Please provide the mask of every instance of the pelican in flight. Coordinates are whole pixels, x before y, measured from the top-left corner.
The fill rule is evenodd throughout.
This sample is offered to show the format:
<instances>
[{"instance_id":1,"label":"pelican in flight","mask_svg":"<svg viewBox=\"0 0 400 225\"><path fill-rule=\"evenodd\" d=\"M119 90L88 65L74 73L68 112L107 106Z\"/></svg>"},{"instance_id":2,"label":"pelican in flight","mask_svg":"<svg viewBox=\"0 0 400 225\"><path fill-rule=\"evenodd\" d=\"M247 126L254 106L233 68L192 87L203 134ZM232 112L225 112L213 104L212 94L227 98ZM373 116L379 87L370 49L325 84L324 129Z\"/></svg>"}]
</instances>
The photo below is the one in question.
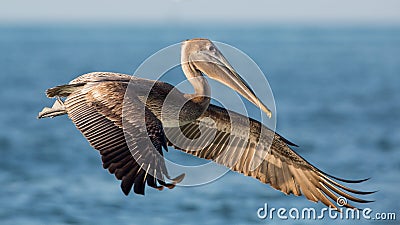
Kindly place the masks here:
<instances>
[{"instance_id":1,"label":"pelican in flight","mask_svg":"<svg viewBox=\"0 0 400 225\"><path fill-rule=\"evenodd\" d=\"M260 122L210 103L210 88L204 75L216 80L234 90L261 109L270 118L272 112L263 104L244 80L233 68L218 49L210 40L198 38L182 42L181 51L181 62L182 70L195 90L193 94L182 93L173 86L165 82L149 80L123 74L107 72L97 72L81 75L67 84L48 89L46 93L49 98L57 98L52 108L45 107L39 114L38 118L53 117L67 114L72 121L88 141L102 156L103 167L121 181L121 188L124 194L128 195L132 188L136 194L144 194L146 184L153 188L161 189L165 187L172 188L184 178L183 174L175 178L169 176L163 157L157 157L152 149L162 156L169 146L201 158L212 160L244 175L253 177L288 195L304 196L314 202L320 202L337 210L337 200L344 197L353 202L364 203L371 202L354 196L374 193L351 189L342 183L358 183L368 180L348 180L335 177L324 172L309 163L292 149L295 145ZM190 140L194 141L201 134L207 137L212 136L200 149L193 147ZM204 118L210 118L214 123L204 122ZM351 204L347 203L343 206L354 208ZM176 144L179 139L184 139L181 144ZM235 123L231 123L231 118L235 118ZM239 132L246 129L250 132ZM145 158L152 162L146 163ZM124 129L125 124L130 128ZM178 136L183 132L183 137ZM166 104L166 98L170 99ZM144 130L139 126L145 126Z\"/></svg>"}]
</instances>

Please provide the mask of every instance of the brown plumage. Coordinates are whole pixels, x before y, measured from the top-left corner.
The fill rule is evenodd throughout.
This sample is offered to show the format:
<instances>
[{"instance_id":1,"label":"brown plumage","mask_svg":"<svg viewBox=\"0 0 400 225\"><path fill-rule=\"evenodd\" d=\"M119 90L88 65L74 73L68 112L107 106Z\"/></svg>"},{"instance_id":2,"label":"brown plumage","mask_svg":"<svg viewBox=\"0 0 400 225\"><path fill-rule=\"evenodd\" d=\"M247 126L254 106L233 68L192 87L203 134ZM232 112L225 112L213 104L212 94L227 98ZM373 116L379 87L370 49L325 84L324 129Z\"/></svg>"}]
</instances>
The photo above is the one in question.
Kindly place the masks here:
<instances>
[{"instance_id":1,"label":"brown plumage","mask_svg":"<svg viewBox=\"0 0 400 225\"><path fill-rule=\"evenodd\" d=\"M201 158L209 159L226 166L232 170L257 179L264 183L270 184L273 188L281 191L286 194L293 194L297 196L305 195L307 199L316 202L320 201L326 205L331 207L337 209L335 204L340 196L346 197L348 200L361 203L371 202L350 195L349 193L362 195L374 193L372 192L365 192L351 189L339 183L335 180L341 181L347 183L359 183L367 180L347 180L331 176L318 169L305 160L289 147L295 145L255 120L211 104L207 110L199 119L192 123L180 128L165 128L170 137L182 138L181 136L173 135L182 131L185 137L189 139L196 139L201 126L202 133L206 138L208 133L214 133L211 143L205 146L201 150L197 149L197 144L192 148L191 141L172 140L168 144L185 152ZM240 132L232 133L231 120L234 120L236 126L247 126L247 120L249 120L250 134L248 137L241 135ZM203 118L211 118L215 124L204 122ZM174 146L172 143L180 143L179 147ZM346 207L354 208L349 203ZM330 200L331 198L335 203Z\"/></svg>"},{"instance_id":2,"label":"brown plumage","mask_svg":"<svg viewBox=\"0 0 400 225\"><path fill-rule=\"evenodd\" d=\"M325 173L313 166L291 149L288 145L295 145L257 121L209 103L209 99L181 93L172 86L163 82L146 80L123 74L111 73L91 73L80 76L68 84L55 87L47 90L48 97L66 97L63 103L59 98L52 108L46 108L39 114L39 118L50 117L67 114L89 142L101 154L104 168L121 180L122 191L127 195L133 187L135 193L144 194L145 184L158 189L165 187L172 188L183 179L184 174L172 179L168 174L163 157L163 147L166 151L168 145L201 158L209 159L247 176L251 176L286 194L303 195L308 199L315 202L320 201L329 207L338 208L333 201L342 196L353 202L365 203L369 201L358 198L351 194L366 195L374 192L364 192L351 189L338 182L351 183L358 183L365 180L347 180L334 177ZM202 76L201 72L233 88L255 104L260 106L260 102L248 86L226 61L221 67L212 63L212 71L206 63L194 63L192 59L183 71L189 77ZM170 92L175 92L177 101L190 99L180 112L179 122L167 117L161 118L161 108L163 101ZM206 94L208 89L206 80L200 80L201 85L193 82L196 94ZM196 38L193 43L201 42L197 47L205 43L209 46L210 41ZM147 100L143 96L150 86L151 90ZM233 82L218 73L231 75L230 79L237 79ZM263 106L263 110L268 114L269 109ZM165 179L172 180L172 183L167 183ZM171 116L175 108L171 107ZM354 207L348 203L345 207ZM132 82L134 88L128 87Z\"/></svg>"},{"instance_id":3,"label":"brown plumage","mask_svg":"<svg viewBox=\"0 0 400 225\"><path fill-rule=\"evenodd\" d=\"M95 149L99 151L102 156L103 167L116 176L117 179L122 180L121 187L126 196L130 191L134 183L134 192L138 194L144 194L145 182L151 187L160 189L164 186L172 188L175 184L168 184L163 180L157 179L146 171L149 165L144 160L141 162L136 161L133 157L134 152L130 152L122 127L122 104L126 88L128 84L125 82L105 81L93 85L89 88L84 86L68 95L64 103L67 112L70 118ZM148 134L154 134L150 136L151 143L144 143L139 146L141 147L152 144L162 156L162 147L166 148L166 141L163 135L161 122L147 109L145 115L147 121L151 121L146 123ZM131 143L139 142L140 139L149 140L142 136L147 134L139 131L140 127L135 124L145 123L145 117L140 117L141 103L137 98L131 98L132 104L124 104L130 107L129 111L133 113L137 112L137 116L131 117L138 120L138 123L126 121L131 124L129 132L125 130L125 134L132 139ZM151 163L157 166L154 169L159 177L165 176L170 179L164 164L164 161L160 161L159 157L143 156L149 159L158 160ZM49 89L48 93L50 97L58 92L52 93L55 89ZM152 148L147 151L141 151L151 154ZM183 177L178 177L173 182L177 182ZM162 185L158 187L157 182Z\"/></svg>"}]
</instances>

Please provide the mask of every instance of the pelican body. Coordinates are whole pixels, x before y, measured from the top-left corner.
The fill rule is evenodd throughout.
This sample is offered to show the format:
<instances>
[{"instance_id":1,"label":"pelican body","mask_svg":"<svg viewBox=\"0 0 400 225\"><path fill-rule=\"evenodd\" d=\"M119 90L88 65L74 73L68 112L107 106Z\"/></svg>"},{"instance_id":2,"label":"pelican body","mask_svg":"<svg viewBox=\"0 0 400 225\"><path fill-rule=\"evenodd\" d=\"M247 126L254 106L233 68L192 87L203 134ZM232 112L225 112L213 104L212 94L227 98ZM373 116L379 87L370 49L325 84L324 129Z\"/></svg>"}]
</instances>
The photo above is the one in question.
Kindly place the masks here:
<instances>
[{"instance_id":1,"label":"pelican body","mask_svg":"<svg viewBox=\"0 0 400 225\"><path fill-rule=\"evenodd\" d=\"M121 189L127 196L133 187L135 193L144 195L145 185L162 190L165 187L172 188L184 178L184 174L174 178L170 177L164 163L162 156L168 145L198 157L212 160L242 174L253 177L287 194L302 195L314 202L320 201L326 205L338 209L331 200L336 201L342 196L351 201L365 203L369 201L358 198L350 194L364 195L374 193L351 189L338 182L358 183L366 180L346 180L329 175L316 168L300 156L289 147L295 145L257 121L242 115L209 103L211 92L205 75L220 82L236 91L271 117L271 111L263 104L244 80L233 68L218 49L210 40L199 38L183 41L181 51L181 65L184 73L195 90L192 94L183 93L173 86L165 82L149 80L118 73L100 72L85 74L73 80L68 84L57 86L46 91L48 97L57 99L52 108L45 107L39 114L39 118L52 117L67 114L89 142L102 155L103 167L116 176L121 182ZM209 143L194 151L193 142L185 140L180 144L175 144L182 138L177 133L182 132L187 139L196 139L200 133L199 128L201 122L205 118L210 118L215 124L202 123L208 129L202 130L201 134L209 137L212 131L216 132ZM239 131L249 129L247 134ZM165 131L172 134L166 138ZM347 202L346 207L354 207ZM234 117L236 122L230 123ZM165 178L173 182L168 183ZM142 141L147 138L148 142Z\"/></svg>"}]
</instances>

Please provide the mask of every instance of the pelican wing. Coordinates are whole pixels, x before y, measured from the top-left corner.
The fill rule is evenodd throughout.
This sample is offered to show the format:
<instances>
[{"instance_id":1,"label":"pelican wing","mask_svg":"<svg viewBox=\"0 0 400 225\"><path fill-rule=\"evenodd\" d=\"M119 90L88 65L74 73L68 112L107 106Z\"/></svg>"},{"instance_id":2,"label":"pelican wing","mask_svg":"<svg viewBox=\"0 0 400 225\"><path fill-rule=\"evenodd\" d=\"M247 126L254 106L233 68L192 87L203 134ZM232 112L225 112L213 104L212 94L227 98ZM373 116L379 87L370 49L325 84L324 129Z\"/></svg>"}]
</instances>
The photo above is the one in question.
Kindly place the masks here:
<instances>
[{"instance_id":1,"label":"pelican wing","mask_svg":"<svg viewBox=\"0 0 400 225\"><path fill-rule=\"evenodd\" d=\"M128 82L108 81L101 82L91 82L87 83L68 96L65 102L65 106L69 116L76 126L82 133L93 147L102 154L103 167L113 174L117 179L122 180L121 187L124 193L128 195L134 184L134 192L140 194L144 194L146 181L150 187L161 189L163 185L172 188L175 184L168 184L163 180L164 176L169 178L167 170L164 163L162 148L166 146L166 141L161 123L139 100L133 93L124 101L124 95ZM129 112L123 117L122 112ZM158 186L157 182L162 185Z\"/></svg>"},{"instance_id":2,"label":"pelican wing","mask_svg":"<svg viewBox=\"0 0 400 225\"><path fill-rule=\"evenodd\" d=\"M213 105L210 105L208 109L199 119L192 123L178 128L166 128L166 132L169 144L190 154L203 158L212 160L242 174L256 178L262 182L270 184L274 188L281 191L286 194L293 194L297 196L304 195L308 199L315 202L320 201L326 205L338 209L330 199L337 201L340 196L344 197L351 201L363 203L370 202L353 196L348 193L359 194L369 194L373 192L364 192L351 189L337 182L336 180L349 183L357 183L365 180L346 180L334 177L323 172L312 165L292 150L288 145L295 145L288 141L278 134L267 128L257 121ZM354 207L346 203L345 207Z\"/></svg>"}]
</instances>

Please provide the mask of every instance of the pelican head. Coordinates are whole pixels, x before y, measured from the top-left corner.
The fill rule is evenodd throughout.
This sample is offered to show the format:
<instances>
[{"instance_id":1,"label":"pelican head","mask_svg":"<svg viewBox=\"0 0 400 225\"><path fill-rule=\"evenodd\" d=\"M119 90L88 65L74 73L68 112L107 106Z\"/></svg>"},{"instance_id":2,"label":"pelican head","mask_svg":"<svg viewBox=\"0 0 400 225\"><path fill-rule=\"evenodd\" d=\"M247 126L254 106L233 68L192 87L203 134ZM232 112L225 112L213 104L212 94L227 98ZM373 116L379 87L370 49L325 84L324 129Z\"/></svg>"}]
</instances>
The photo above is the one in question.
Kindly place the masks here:
<instances>
[{"instance_id":1,"label":"pelican head","mask_svg":"<svg viewBox=\"0 0 400 225\"><path fill-rule=\"evenodd\" d=\"M234 69L214 44L210 40L201 38L187 40L182 43L181 54L182 69L189 80L194 77L202 77L201 72L211 78L220 82L234 90L240 94L265 112L268 117L271 117L272 113L259 99L254 92L246 82ZM199 81L195 81L191 82L193 85L197 94L201 94L204 93L209 94L209 89L207 81L204 78Z\"/></svg>"}]
</instances>

